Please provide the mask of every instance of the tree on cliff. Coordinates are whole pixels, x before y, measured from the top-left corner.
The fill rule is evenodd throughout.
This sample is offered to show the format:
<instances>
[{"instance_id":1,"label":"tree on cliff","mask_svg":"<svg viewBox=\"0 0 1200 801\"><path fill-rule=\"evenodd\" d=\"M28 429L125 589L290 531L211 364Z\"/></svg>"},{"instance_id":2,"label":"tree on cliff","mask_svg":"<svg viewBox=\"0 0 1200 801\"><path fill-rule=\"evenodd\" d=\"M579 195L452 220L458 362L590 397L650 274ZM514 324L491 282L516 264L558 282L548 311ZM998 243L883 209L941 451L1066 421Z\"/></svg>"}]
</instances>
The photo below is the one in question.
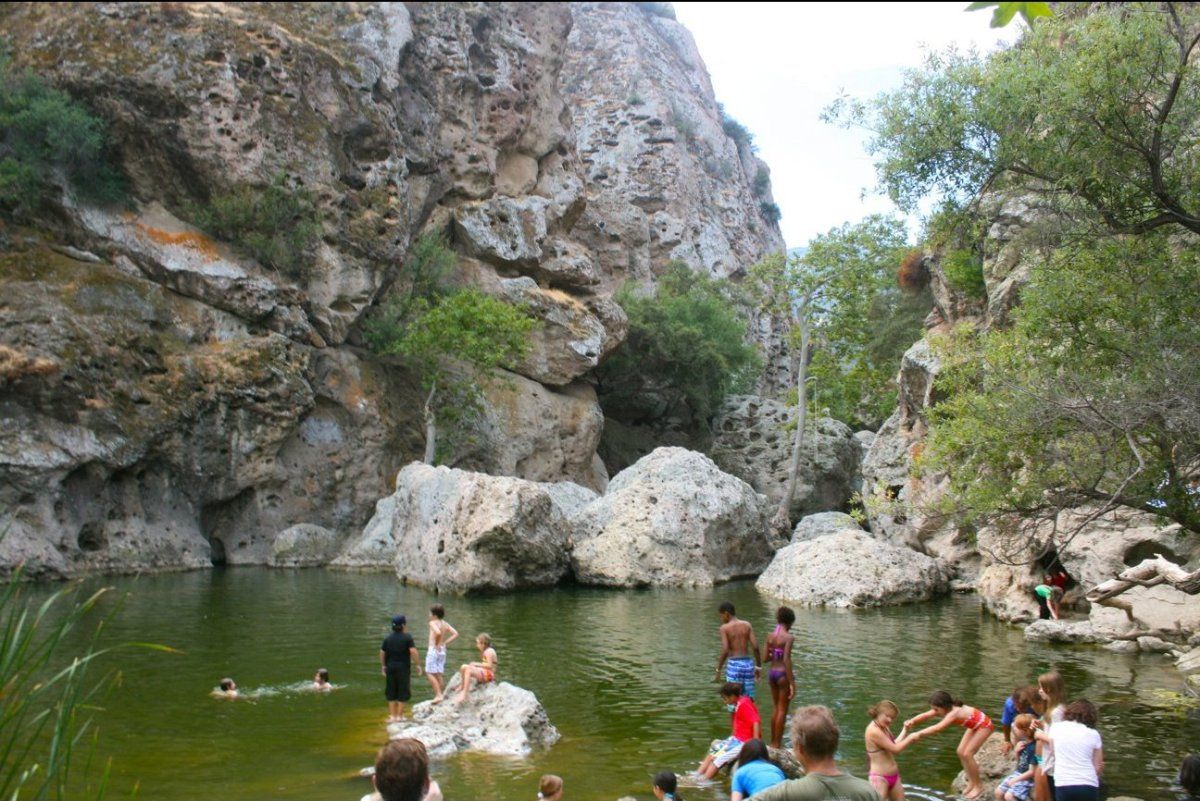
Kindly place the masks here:
<instances>
[{"instance_id":1,"label":"tree on cliff","mask_svg":"<svg viewBox=\"0 0 1200 801\"><path fill-rule=\"evenodd\" d=\"M781 529L789 525L789 513L797 482L809 410L853 420L861 414L876 415L895 405L894 373L902 348L920 333L920 321L929 300L922 290L912 298L905 297L896 280L897 268L910 248L902 221L875 215L855 224L846 224L814 239L802 256L773 255L751 268L746 287L763 312L786 323L786 341L797 365L796 385L798 416L788 474L788 485L773 524ZM896 331L896 320L908 322Z\"/></svg>"},{"instance_id":2,"label":"tree on cliff","mask_svg":"<svg viewBox=\"0 0 1200 801\"><path fill-rule=\"evenodd\" d=\"M866 104L839 104L830 115L870 128L881 186L906 209L935 194L948 200L951 211L966 209L982 194L995 190L1033 195L1052 212L1038 223L1042 256L1029 250L1021 255L1031 272L1005 330L961 330L936 342L943 361L939 393L947 398L929 411L930 434L916 468L926 475L948 474L950 490L935 510L1012 533L1014 543L1028 545L1030 533L1049 520L1052 536L1020 551L1037 557L1045 548L1060 547L1097 516L1118 507L1152 513L1200 533L1200 355L1200 241L1200 89L1195 53L1200 42L1200 9L1185 3L1067 6L1037 24L1014 48L985 57L951 52L931 55L924 68L909 74L903 87ZM1083 510L1067 531L1054 529L1065 509Z\"/></svg>"},{"instance_id":3,"label":"tree on cliff","mask_svg":"<svg viewBox=\"0 0 1200 801\"><path fill-rule=\"evenodd\" d=\"M735 286L726 280L711 278L690 269L682 260L668 264L652 292L626 283L614 297L628 315L629 332L621 348L597 369L598 392L607 412L637 423L667 416L680 417L688 423L708 420L726 395L749 388L762 363L748 339L746 318L739 312Z\"/></svg>"},{"instance_id":4,"label":"tree on cliff","mask_svg":"<svg viewBox=\"0 0 1200 801\"><path fill-rule=\"evenodd\" d=\"M420 374L425 399L422 410L426 439L423 460L432 465L438 453L439 427L456 426L480 401L479 381L491 375L498 367L518 360L529 350L529 336L538 322L519 308L474 289L449 289L444 282L455 261L455 255L440 236L429 233L415 242L399 282L387 299L364 325L364 338L376 353L400 357Z\"/></svg>"}]
</instances>

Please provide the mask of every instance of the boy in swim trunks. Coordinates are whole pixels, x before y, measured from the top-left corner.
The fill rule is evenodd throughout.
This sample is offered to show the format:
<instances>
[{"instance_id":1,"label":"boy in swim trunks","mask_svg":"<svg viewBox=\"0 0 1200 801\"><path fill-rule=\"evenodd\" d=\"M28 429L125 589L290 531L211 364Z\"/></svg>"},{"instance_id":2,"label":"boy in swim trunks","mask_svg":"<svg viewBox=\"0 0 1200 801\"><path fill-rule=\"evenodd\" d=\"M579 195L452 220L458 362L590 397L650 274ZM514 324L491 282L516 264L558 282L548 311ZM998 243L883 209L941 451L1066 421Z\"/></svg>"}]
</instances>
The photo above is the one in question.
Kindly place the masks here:
<instances>
[{"instance_id":1,"label":"boy in swim trunks","mask_svg":"<svg viewBox=\"0 0 1200 801\"><path fill-rule=\"evenodd\" d=\"M721 635L722 649L717 663L715 680L720 681L723 666L725 682L738 682L742 688L742 693L752 699L755 695L755 685L757 674L760 669L760 655L751 625L747 622L736 618L735 609L732 603L725 601L718 607L718 615L722 622L719 630Z\"/></svg>"},{"instance_id":2,"label":"boy in swim trunks","mask_svg":"<svg viewBox=\"0 0 1200 801\"><path fill-rule=\"evenodd\" d=\"M429 632L429 642L425 665L425 672L435 693L433 703L440 703L443 699L445 666L448 645L460 635L444 618L444 608L440 603L430 607Z\"/></svg>"},{"instance_id":3,"label":"boy in swim trunks","mask_svg":"<svg viewBox=\"0 0 1200 801\"><path fill-rule=\"evenodd\" d=\"M698 769L698 774L705 779L713 779L721 768L737 759L743 744L751 739L759 738L761 733L761 719L752 698L742 694L742 687L738 682L725 682L721 689L721 697L731 715L732 730L730 737L717 743L708 753Z\"/></svg>"}]
</instances>

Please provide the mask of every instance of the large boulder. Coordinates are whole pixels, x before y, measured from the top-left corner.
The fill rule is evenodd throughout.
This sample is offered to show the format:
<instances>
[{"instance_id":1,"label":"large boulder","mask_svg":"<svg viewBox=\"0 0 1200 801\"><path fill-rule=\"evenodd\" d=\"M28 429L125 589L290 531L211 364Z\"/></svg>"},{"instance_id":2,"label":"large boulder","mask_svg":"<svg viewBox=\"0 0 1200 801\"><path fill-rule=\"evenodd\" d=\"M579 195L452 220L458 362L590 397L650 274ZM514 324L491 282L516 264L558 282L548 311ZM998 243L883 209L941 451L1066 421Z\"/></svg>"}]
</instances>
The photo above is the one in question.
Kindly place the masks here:
<instances>
[{"instance_id":1,"label":"large boulder","mask_svg":"<svg viewBox=\"0 0 1200 801\"><path fill-rule=\"evenodd\" d=\"M796 410L774 399L748 395L728 398L713 420L712 459L724 470L744 480L776 504L785 496L789 477ZM795 494L790 509L792 520L812 513L845 508L855 490L862 448L848 426L827 417L808 421Z\"/></svg>"},{"instance_id":2,"label":"large boulder","mask_svg":"<svg viewBox=\"0 0 1200 801\"><path fill-rule=\"evenodd\" d=\"M755 585L760 591L796 604L814 606L854 607L891 605L930 599L949 590L948 570L941 562L923 554L878 540L861 531L843 530L836 533L790 545L780 550Z\"/></svg>"},{"instance_id":3,"label":"large boulder","mask_svg":"<svg viewBox=\"0 0 1200 801\"><path fill-rule=\"evenodd\" d=\"M438 704L428 701L415 705L412 719L390 724L388 728L390 739L413 738L423 741L432 758L444 758L461 751L476 751L506 756L523 757L536 748L548 748L561 738L534 693L506 682L476 685L464 703L456 704L452 699L461 685L460 676L454 675L446 689L446 700Z\"/></svg>"},{"instance_id":4,"label":"large boulder","mask_svg":"<svg viewBox=\"0 0 1200 801\"><path fill-rule=\"evenodd\" d=\"M583 487L569 493L553 494L541 483L414 463L404 468L397 477L395 494L380 501L375 516L360 536L334 561L334 565L349 568L393 568L401 579L440 592L494 591L556 585L569 571L567 514L555 499L561 495L572 509Z\"/></svg>"},{"instance_id":5,"label":"large boulder","mask_svg":"<svg viewBox=\"0 0 1200 801\"><path fill-rule=\"evenodd\" d=\"M320 526L309 524L297 524L281 532L273 541L270 565L282 567L308 567L325 565L337 555L340 539L336 533Z\"/></svg>"},{"instance_id":6,"label":"large boulder","mask_svg":"<svg viewBox=\"0 0 1200 801\"><path fill-rule=\"evenodd\" d=\"M1004 739L1002 733L997 730L981 746L975 756L979 769L983 791L979 798L985 801L994 797L995 789L1006 776L1015 770L1015 756L1003 753ZM952 783L951 792L960 797L967 785L966 772L961 770Z\"/></svg>"},{"instance_id":7,"label":"large boulder","mask_svg":"<svg viewBox=\"0 0 1200 801\"><path fill-rule=\"evenodd\" d=\"M695 452L672 447L657 449L612 479L605 494L578 512L573 521L574 539L572 566L576 577L581 583L610 586L704 586L759 573L770 559L771 549L767 537L767 501L744 482L721 471L708 457Z\"/></svg>"},{"instance_id":8,"label":"large boulder","mask_svg":"<svg viewBox=\"0 0 1200 801\"><path fill-rule=\"evenodd\" d=\"M1088 643L1107 643L1110 638L1097 632L1089 620L1067 620L1039 619L1028 624L1025 629L1024 635L1027 640L1035 642L1049 642L1075 644Z\"/></svg>"},{"instance_id":9,"label":"large boulder","mask_svg":"<svg viewBox=\"0 0 1200 801\"><path fill-rule=\"evenodd\" d=\"M803 517L794 528L791 539L792 543L815 539L830 534L836 533L844 530L861 531L861 527L853 517L841 512L825 512Z\"/></svg>"}]
</instances>

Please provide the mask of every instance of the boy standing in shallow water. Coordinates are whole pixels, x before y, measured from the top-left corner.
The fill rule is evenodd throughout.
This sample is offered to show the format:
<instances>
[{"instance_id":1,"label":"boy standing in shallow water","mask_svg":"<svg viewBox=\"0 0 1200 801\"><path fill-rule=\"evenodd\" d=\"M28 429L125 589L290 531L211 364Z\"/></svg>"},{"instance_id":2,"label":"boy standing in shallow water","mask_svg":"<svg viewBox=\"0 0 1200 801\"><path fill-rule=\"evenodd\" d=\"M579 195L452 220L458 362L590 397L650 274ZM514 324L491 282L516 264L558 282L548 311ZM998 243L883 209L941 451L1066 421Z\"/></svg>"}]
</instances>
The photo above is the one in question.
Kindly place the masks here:
<instances>
[{"instance_id":1,"label":"boy standing in shallow water","mask_svg":"<svg viewBox=\"0 0 1200 801\"><path fill-rule=\"evenodd\" d=\"M444 619L445 609L440 603L430 607L429 631L429 642L425 665L425 672L435 693L433 703L440 703L443 699L444 683L444 673L447 654L447 646L459 636L458 632Z\"/></svg>"},{"instance_id":2,"label":"boy standing in shallow water","mask_svg":"<svg viewBox=\"0 0 1200 801\"><path fill-rule=\"evenodd\" d=\"M722 649L717 663L715 680L720 682L722 667L725 669L724 681L739 683L742 688L742 694L753 700L755 693L755 684L758 671L760 658L752 627L748 622L736 618L735 609L731 602L725 601L718 607L718 616L722 623L719 630L721 635Z\"/></svg>"}]
</instances>

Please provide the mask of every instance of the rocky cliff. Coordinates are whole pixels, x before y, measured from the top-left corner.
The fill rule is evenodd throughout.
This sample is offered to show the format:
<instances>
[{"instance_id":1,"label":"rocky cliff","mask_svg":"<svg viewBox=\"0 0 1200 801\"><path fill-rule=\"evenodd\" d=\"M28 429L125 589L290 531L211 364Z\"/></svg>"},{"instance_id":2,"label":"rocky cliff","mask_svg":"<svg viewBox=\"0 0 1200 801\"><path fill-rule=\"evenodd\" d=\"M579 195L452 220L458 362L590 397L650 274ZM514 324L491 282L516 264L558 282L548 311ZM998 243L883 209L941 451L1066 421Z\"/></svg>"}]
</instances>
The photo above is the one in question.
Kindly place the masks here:
<instances>
[{"instance_id":1,"label":"rocky cliff","mask_svg":"<svg viewBox=\"0 0 1200 801\"><path fill-rule=\"evenodd\" d=\"M768 173L747 145L728 136L691 36L657 4L252 4L103 3L97 4L7 4L0 13L15 63L59 85L105 120L130 194L123 208L94 207L65 192L36 216L8 229L0 265L0 419L0 566L63 576L84 569L190 568L217 562L270 562L276 535L297 523L322 527L336 540L361 529L401 466L421 451L415 376L361 347L363 315L386 298L419 232L445 231L458 257L456 280L529 308L541 321L530 353L490 387L476 434L455 458L464 467L539 481L569 480L600 490L608 478L596 451L604 421L588 374L625 337L625 317L610 295L628 277L648 283L671 258L716 275L735 275L782 243L777 227L759 208L770 201ZM221 193L260 189L276 183L312 196L320 228L310 266L285 274L198 230L194 210Z\"/></svg>"}]
</instances>

